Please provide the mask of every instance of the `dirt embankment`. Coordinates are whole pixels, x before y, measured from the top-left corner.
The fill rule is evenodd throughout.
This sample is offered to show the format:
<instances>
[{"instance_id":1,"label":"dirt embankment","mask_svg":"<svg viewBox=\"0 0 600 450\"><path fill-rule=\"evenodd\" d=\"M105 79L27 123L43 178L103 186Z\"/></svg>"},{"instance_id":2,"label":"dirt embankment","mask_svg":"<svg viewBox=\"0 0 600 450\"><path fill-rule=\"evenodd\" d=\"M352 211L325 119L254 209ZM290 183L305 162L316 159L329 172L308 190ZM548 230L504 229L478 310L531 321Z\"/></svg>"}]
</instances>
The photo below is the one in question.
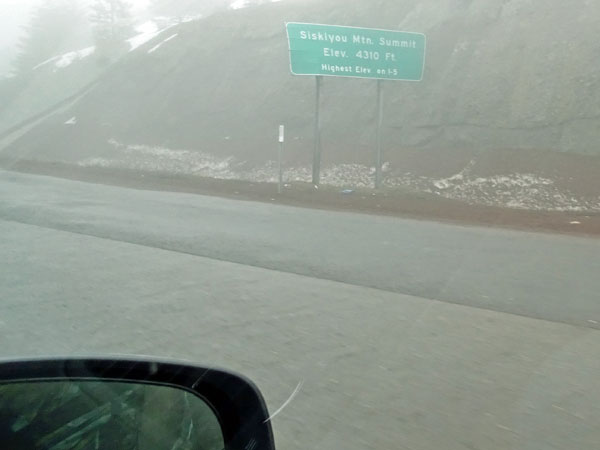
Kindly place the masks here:
<instances>
[{"instance_id":1,"label":"dirt embankment","mask_svg":"<svg viewBox=\"0 0 600 450\"><path fill-rule=\"evenodd\" d=\"M366 188L357 189L345 195L341 188L323 186L317 189L307 183L293 183L286 186L282 194L277 194L276 184L234 180L221 180L181 174L173 174L98 167L81 167L68 164L27 161L22 161L7 163L0 162L0 166L11 170L59 177L69 179L141 189L191 193L314 208L432 220L471 225L509 228L545 232L581 235L600 236L600 213L578 212L551 212L524 210L471 204L442 197L436 194L420 193L404 189L389 189L378 191Z\"/></svg>"}]
</instances>

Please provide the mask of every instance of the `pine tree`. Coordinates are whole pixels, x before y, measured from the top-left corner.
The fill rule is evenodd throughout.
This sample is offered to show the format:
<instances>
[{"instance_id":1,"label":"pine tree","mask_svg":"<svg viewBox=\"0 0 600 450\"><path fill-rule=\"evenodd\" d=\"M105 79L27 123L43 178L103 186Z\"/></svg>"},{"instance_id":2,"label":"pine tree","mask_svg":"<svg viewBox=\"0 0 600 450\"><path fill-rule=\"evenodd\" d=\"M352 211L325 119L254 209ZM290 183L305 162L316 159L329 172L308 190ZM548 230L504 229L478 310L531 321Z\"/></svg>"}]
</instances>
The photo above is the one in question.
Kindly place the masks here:
<instances>
[{"instance_id":1,"label":"pine tree","mask_svg":"<svg viewBox=\"0 0 600 450\"><path fill-rule=\"evenodd\" d=\"M78 41L82 33L82 29L88 26L83 10L79 6L76 0L47 0L34 11L29 23L24 29L23 37L19 41L15 66L17 73L23 75L28 74L39 64L66 51L72 50L79 45Z\"/></svg>"},{"instance_id":2,"label":"pine tree","mask_svg":"<svg viewBox=\"0 0 600 450\"><path fill-rule=\"evenodd\" d=\"M112 53L117 52L125 47L125 42L133 33L133 25L131 13L131 5L127 2L123 0L95 0L92 5L92 12L90 19L94 28L94 36L98 50L102 53Z\"/></svg>"}]
</instances>

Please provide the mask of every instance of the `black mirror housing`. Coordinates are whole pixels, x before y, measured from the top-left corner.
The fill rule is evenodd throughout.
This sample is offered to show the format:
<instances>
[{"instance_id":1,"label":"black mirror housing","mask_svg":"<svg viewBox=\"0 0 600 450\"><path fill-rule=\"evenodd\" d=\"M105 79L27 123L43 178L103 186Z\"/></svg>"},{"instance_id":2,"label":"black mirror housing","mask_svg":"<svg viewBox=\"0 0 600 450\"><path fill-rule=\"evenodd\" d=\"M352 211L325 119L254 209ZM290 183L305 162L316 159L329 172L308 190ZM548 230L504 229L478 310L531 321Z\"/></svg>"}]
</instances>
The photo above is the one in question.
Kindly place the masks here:
<instances>
[{"instance_id":1,"label":"black mirror housing","mask_svg":"<svg viewBox=\"0 0 600 450\"><path fill-rule=\"evenodd\" d=\"M54 381L85 381L125 383L170 387L181 390L200 398L209 405L216 416L221 427L225 449L238 450L270 450L275 448L272 430L267 409L261 393L251 381L244 377L224 370L181 363L150 359L66 358L38 359L0 361L0 386L16 383L30 383Z\"/></svg>"}]
</instances>

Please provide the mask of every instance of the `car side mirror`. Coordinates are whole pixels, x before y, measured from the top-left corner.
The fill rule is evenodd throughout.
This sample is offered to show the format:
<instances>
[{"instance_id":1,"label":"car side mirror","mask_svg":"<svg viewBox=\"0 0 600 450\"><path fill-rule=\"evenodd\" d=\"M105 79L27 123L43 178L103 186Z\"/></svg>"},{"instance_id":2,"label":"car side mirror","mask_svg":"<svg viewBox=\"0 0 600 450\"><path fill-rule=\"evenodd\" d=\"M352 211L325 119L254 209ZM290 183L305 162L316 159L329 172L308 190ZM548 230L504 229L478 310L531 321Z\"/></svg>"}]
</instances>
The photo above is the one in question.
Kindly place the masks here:
<instances>
[{"instance_id":1,"label":"car side mirror","mask_svg":"<svg viewBox=\"0 0 600 450\"><path fill-rule=\"evenodd\" d=\"M250 381L238 375L221 370L163 361L118 359L44 359L0 362L0 447L14 449L93 450L100 449L125 450L180 449L219 450L223 449L242 450L274 449L273 437L267 409L259 391Z\"/></svg>"}]
</instances>

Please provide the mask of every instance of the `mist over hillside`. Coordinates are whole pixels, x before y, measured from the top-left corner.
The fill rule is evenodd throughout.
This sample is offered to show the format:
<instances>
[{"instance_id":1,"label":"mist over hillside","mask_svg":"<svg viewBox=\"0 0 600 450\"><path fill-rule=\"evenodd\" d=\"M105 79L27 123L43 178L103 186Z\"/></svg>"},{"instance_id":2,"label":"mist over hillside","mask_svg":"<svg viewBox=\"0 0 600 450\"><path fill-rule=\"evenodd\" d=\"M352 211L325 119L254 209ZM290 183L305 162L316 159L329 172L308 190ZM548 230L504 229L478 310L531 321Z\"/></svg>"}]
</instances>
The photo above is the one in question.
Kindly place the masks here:
<instances>
[{"instance_id":1,"label":"mist over hillside","mask_svg":"<svg viewBox=\"0 0 600 450\"><path fill-rule=\"evenodd\" d=\"M197 154L229 165L233 160L240 168L261 167L276 157L274 139L279 123L287 126L286 161L292 166L307 166L312 155L315 77L291 76L284 22L293 21L416 31L428 34L425 76L421 82L384 82L384 149L389 169L399 174L412 171L424 176L446 177L499 164L506 171L546 171L546 175L563 170L556 167L590 167L589 157L600 155L600 42L598 38L600 3L578 0L566 3L556 0L547 1L542 8L528 0L495 1L424 0L419 2L391 0L289 0L215 13L211 16L172 23L110 67L98 83L67 110L50 117L11 145L9 153L24 152L37 159L106 164L121 160L132 166L168 170L179 157L198 163ZM326 78L322 90L323 164L372 164L375 135L376 83L371 80ZM506 163L506 154L516 154L514 167ZM468 164L478 158L482 162L471 170Z\"/></svg>"}]
</instances>

